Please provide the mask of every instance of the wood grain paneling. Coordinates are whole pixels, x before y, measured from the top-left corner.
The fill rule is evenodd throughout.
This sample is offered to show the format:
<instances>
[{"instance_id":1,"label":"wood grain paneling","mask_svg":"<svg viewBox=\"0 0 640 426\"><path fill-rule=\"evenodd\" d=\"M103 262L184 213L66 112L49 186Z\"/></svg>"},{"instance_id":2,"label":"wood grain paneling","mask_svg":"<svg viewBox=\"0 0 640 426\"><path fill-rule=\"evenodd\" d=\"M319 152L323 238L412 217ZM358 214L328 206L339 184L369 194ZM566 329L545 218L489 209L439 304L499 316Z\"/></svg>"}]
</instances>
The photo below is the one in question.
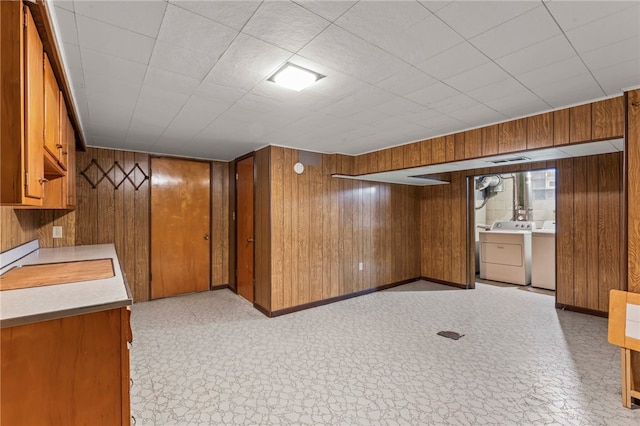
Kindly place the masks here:
<instances>
[{"instance_id":1,"label":"wood grain paneling","mask_svg":"<svg viewBox=\"0 0 640 426\"><path fill-rule=\"evenodd\" d=\"M255 152L254 161L255 178L254 229L254 303L264 309L269 310L271 306L272 286L272 279L271 275L272 267L271 240L272 236L271 227L273 217L269 203L271 195L272 180L279 184L280 178L277 173L272 173L270 158L273 147L267 147ZM293 172L293 166L298 160L297 157L289 169Z\"/></svg>"},{"instance_id":2,"label":"wood grain paneling","mask_svg":"<svg viewBox=\"0 0 640 426\"><path fill-rule=\"evenodd\" d=\"M418 166L423 165L421 155L421 143L419 142L408 144L403 146L404 152L404 167L409 168Z\"/></svg>"},{"instance_id":3,"label":"wood grain paneling","mask_svg":"<svg viewBox=\"0 0 640 426\"><path fill-rule=\"evenodd\" d=\"M427 278L463 285L467 285L467 260L466 227L467 203L466 172L453 172L450 177L450 184L442 185L427 186L422 188L420 208L421 234L421 275Z\"/></svg>"},{"instance_id":4,"label":"wood grain paneling","mask_svg":"<svg viewBox=\"0 0 640 426\"><path fill-rule=\"evenodd\" d=\"M624 97L620 96L593 103L591 111L592 117L591 140L599 140L624 137Z\"/></svg>"},{"instance_id":5,"label":"wood grain paneling","mask_svg":"<svg viewBox=\"0 0 640 426\"><path fill-rule=\"evenodd\" d=\"M587 104L569 108L569 143L580 143L590 141L592 132L591 127L591 104Z\"/></svg>"},{"instance_id":6,"label":"wood grain paneling","mask_svg":"<svg viewBox=\"0 0 640 426\"><path fill-rule=\"evenodd\" d=\"M0 253L20 245L38 238L38 233L40 225L39 211L35 210L27 210L15 209L9 206L0 206Z\"/></svg>"},{"instance_id":7,"label":"wood grain paneling","mask_svg":"<svg viewBox=\"0 0 640 426\"><path fill-rule=\"evenodd\" d=\"M607 313L610 289L624 289L625 283L620 274L622 259L620 247L622 202L622 153L615 153L595 156L567 159L557 161L557 211L556 217L557 229L556 237L557 303Z\"/></svg>"},{"instance_id":8,"label":"wood grain paneling","mask_svg":"<svg viewBox=\"0 0 640 426\"><path fill-rule=\"evenodd\" d=\"M640 90L634 90L627 93L626 106L627 115L626 142L626 166L627 216L627 244L628 260L627 264L628 288L630 292L640 293L640 209L627 207L632 206L640 206Z\"/></svg>"},{"instance_id":9,"label":"wood grain paneling","mask_svg":"<svg viewBox=\"0 0 640 426\"><path fill-rule=\"evenodd\" d=\"M431 146L431 162L434 164L442 163L446 162L447 154L447 139L444 137L440 137L429 140L426 143Z\"/></svg>"},{"instance_id":10,"label":"wood grain paneling","mask_svg":"<svg viewBox=\"0 0 640 426\"><path fill-rule=\"evenodd\" d=\"M498 125L493 125L482 128L483 133L482 146L482 156L486 156L498 154L499 151L498 146Z\"/></svg>"},{"instance_id":11,"label":"wood grain paneling","mask_svg":"<svg viewBox=\"0 0 640 426\"><path fill-rule=\"evenodd\" d=\"M401 169L405 167L404 162L404 147L402 146L399 146L391 148L390 147L392 159L392 167L394 170L397 169Z\"/></svg>"},{"instance_id":12,"label":"wood grain paneling","mask_svg":"<svg viewBox=\"0 0 640 426\"><path fill-rule=\"evenodd\" d=\"M554 138L553 139L554 131L554 121L553 112L548 112L550 113L541 114L529 117L526 119L527 125L527 149L536 149L553 146Z\"/></svg>"},{"instance_id":13,"label":"wood grain paneling","mask_svg":"<svg viewBox=\"0 0 640 426\"><path fill-rule=\"evenodd\" d=\"M465 132L465 159L470 159L477 158L482 156L482 143L483 129L475 129Z\"/></svg>"},{"instance_id":14,"label":"wood grain paneling","mask_svg":"<svg viewBox=\"0 0 640 426\"><path fill-rule=\"evenodd\" d=\"M229 217L228 213L229 209L229 163L217 162L212 162L211 198L212 202L212 238L211 283L212 287L229 284L231 282L229 272Z\"/></svg>"},{"instance_id":15,"label":"wood grain paneling","mask_svg":"<svg viewBox=\"0 0 640 426\"><path fill-rule=\"evenodd\" d=\"M413 187L373 183L334 178L329 173L337 156L317 154L317 164L306 164L303 175L295 175L292 167L299 155L299 151L278 147L267 147L264 151L271 151L271 156L263 159L262 167L271 171L270 199L262 199L271 213L271 224L257 220L255 225L269 228L263 231L271 234L271 248L256 251L256 269L263 260L259 256L269 257L269 266L264 269L265 283L270 282L271 305L261 305L269 311L277 311L377 287L381 285L419 276L419 241L414 237L419 219L419 189ZM359 263L363 263L363 271L359 270Z\"/></svg>"},{"instance_id":16,"label":"wood grain paneling","mask_svg":"<svg viewBox=\"0 0 640 426\"><path fill-rule=\"evenodd\" d=\"M390 149L385 149L380 151L379 150L378 161L378 171L387 171L392 169L392 157ZM331 168L335 167L334 162L335 164L335 159L331 159ZM329 172L329 170L326 171Z\"/></svg>"},{"instance_id":17,"label":"wood grain paneling","mask_svg":"<svg viewBox=\"0 0 640 426\"><path fill-rule=\"evenodd\" d=\"M527 119L520 119L498 124L498 153L506 153L526 150L527 146Z\"/></svg>"},{"instance_id":18,"label":"wood grain paneling","mask_svg":"<svg viewBox=\"0 0 640 426\"><path fill-rule=\"evenodd\" d=\"M570 137L569 116L570 118L569 109L561 109L553 112L553 135L554 133L553 142L554 145L564 145L569 143Z\"/></svg>"},{"instance_id":19,"label":"wood grain paneling","mask_svg":"<svg viewBox=\"0 0 640 426\"><path fill-rule=\"evenodd\" d=\"M457 133L453 135L454 139L454 160L462 160L466 158L465 147L465 138L466 132Z\"/></svg>"}]
</instances>

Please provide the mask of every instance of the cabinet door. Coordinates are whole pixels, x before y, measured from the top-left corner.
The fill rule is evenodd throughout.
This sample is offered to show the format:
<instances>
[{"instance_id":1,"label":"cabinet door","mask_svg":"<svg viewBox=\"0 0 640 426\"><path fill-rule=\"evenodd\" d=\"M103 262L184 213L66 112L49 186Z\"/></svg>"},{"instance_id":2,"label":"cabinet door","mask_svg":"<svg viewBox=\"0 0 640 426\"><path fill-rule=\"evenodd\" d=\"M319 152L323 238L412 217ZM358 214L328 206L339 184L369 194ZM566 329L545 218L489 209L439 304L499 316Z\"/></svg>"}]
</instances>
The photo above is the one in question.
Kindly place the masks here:
<instances>
[{"instance_id":1,"label":"cabinet door","mask_svg":"<svg viewBox=\"0 0 640 426\"><path fill-rule=\"evenodd\" d=\"M59 159L61 144L60 146L59 121L60 114L59 111L59 90L56 79L47 55L45 52L44 57L44 118L45 116L44 146L45 150L55 159Z\"/></svg>"},{"instance_id":2,"label":"cabinet door","mask_svg":"<svg viewBox=\"0 0 640 426\"><path fill-rule=\"evenodd\" d=\"M24 96L25 102L24 155L25 197L39 199L43 199L43 184L44 172L43 157L44 153L43 142L44 115L43 84L43 67L42 63L43 47L34 21L28 8L24 7L25 26L24 31Z\"/></svg>"},{"instance_id":3,"label":"cabinet door","mask_svg":"<svg viewBox=\"0 0 640 426\"><path fill-rule=\"evenodd\" d=\"M74 207L76 203L75 197L76 191L76 152L75 147L76 145L74 129L67 115L66 120L66 151L63 151L63 156L66 156L67 168L66 180L67 184L67 207Z\"/></svg>"},{"instance_id":4,"label":"cabinet door","mask_svg":"<svg viewBox=\"0 0 640 426\"><path fill-rule=\"evenodd\" d=\"M62 92L59 92L59 99L58 103L59 107L59 137L58 154L57 158L59 159L60 164L64 170L67 170L67 159L68 157L66 153L68 149L67 144L68 140L67 133L67 127L68 115L66 106Z\"/></svg>"}]
</instances>

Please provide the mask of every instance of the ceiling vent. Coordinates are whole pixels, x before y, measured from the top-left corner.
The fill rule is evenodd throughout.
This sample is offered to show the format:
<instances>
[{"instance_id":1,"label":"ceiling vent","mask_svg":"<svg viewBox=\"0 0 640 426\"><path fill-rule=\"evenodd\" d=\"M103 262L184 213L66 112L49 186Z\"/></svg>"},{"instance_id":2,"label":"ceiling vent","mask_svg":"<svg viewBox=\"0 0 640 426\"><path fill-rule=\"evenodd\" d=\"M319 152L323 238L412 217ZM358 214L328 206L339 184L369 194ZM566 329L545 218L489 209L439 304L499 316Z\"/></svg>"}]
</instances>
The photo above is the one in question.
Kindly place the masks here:
<instances>
[{"instance_id":1,"label":"ceiling vent","mask_svg":"<svg viewBox=\"0 0 640 426\"><path fill-rule=\"evenodd\" d=\"M488 163L497 164L513 163L515 162L530 161L530 158L522 156L518 157L514 157L512 158L500 159L487 161Z\"/></svg>"}]
</instances>

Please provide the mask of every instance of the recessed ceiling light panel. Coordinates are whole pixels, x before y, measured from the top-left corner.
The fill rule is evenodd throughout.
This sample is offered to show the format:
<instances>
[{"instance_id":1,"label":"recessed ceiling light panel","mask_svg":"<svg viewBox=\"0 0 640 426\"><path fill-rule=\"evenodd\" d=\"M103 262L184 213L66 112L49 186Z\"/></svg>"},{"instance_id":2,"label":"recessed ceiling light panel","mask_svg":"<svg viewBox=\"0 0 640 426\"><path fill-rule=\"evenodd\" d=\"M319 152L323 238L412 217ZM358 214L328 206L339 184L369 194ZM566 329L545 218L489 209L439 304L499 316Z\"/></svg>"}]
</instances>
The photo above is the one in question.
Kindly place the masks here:
<instances>
[{"instance_id":1,"label":"recessed ceiling light panel","mask_svg":"<svg viewBox=\"0 0 640 426\"><path fill-rule=\"evenodd\" d=\"M321 79L325 77L325 76L315 72L289 63L287 63L282 67L267 80L273 82L276 84L299 92L300 91Z\"/></svg>"}]
</instances>

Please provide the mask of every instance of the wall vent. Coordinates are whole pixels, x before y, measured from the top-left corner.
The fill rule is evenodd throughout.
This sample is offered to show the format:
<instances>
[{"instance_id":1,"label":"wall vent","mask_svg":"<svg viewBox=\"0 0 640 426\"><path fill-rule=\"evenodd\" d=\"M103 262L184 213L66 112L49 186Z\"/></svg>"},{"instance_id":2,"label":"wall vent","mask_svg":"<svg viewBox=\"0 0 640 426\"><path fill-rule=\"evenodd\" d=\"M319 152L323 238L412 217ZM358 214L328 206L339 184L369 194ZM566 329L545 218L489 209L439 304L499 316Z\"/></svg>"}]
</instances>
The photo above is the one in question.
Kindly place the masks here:
<instances>
[{"instance_id":1,"label":"wall vent","mask_svg":"<svg viewBox=\"0 0 640 426\"><path fill-rule=\"evenodd\" d=\"M530 158L522 156L518 157L514 157L512 158L500 159L487 161L488 163L497 164L502 164L509 163L526 161L530 161Z\"/></svg>"}]
</instances>

